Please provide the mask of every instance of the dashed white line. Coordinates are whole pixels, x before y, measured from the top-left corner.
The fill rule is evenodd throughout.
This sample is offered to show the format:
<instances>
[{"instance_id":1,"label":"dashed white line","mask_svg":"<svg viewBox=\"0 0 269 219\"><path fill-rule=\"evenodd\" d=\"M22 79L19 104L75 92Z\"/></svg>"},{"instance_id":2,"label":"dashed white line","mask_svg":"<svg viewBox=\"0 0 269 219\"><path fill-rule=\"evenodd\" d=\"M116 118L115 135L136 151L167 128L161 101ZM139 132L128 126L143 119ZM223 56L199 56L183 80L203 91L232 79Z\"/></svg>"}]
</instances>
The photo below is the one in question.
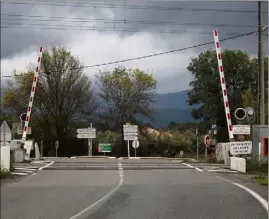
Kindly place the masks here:
<instances>
[{"instance_id":1,"label":"dashed white line","mask_svg":"<svg viewBox=\"0 0 269 219\"><path fill-rule=\"evenodd\" d=\"M191 165L186 163L181 163L184 165L196 170L200 172L201 172L205 171L197 167L195 167Z\"/></svg>"},{"instance_id":2,"label":"dashed white line","mask_svg":"<svg viewBox=\"0 0 269 219\"><path fill-rule=\"evenodd\" d=\"M118 163L119 177L120 180L119 181L118 185L108 193L100 199L94 203L83 210L79 212L75 215L69 218L72 219L85 218L86 215L85 214L83 218L83 214L87 213L89 211L97 205L105 200L113 194L120 188L123 183L124 174L123 173L123 168L121 163Z\"/></svg>"},{"instance_id":3,"label":"dashed white line","mask_svg":"<svg viewBox=\"0 0 269 219\"><path fill-rule=\"evenodd\" d=\"M43 169L48 167L54 164L55 161L51 161L50 163L44 166L39 168L38 170L43 170Z\"/></svg>"},{"instance_id":4,"label":"dashed white line","mask_svg":"<svg viewBox=\"0 0 269 219\"><path fill-rule=\"evenodd\" d=\"M219 176L217 176L215 177L228 182L239 187L247 192L253 196L266 210L268 213L268 202L258 194L252 190L248 188L241 184L233 182L234 181L228 180Z\"/></svg>"}]
</instances>

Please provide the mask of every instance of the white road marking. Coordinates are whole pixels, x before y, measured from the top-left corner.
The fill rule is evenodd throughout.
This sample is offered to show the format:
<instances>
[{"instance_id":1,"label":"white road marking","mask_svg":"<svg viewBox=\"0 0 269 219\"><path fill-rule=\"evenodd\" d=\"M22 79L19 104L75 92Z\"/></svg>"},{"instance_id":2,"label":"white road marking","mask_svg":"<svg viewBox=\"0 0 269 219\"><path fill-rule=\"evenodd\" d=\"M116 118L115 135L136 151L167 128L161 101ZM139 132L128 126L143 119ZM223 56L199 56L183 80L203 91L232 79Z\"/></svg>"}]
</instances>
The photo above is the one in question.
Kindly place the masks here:
<instances>
[{"instance_id":1,"label":"white road marking","mask_svg":"<svg viewBox=\"0 0 269 219\"><path fill-rule=\"evenodd\" d=\"M209 172L223 172L226 173L224 172L231 173L238 173L238 171L230 170L206 170Z\"/></svg>"},{"instance_id":2,"label":"white road marking","mask_svg":"<svg viewBox=\"0 0 269 219\"><path fill-rule=\"evenodd\" d=\"M32 171L36 171L36 169L28 168L21 168L17 167L13 169L17 170L21 170Z\"/></svg>"},{"instance_id":3,"label":"white road marking","mask_svg":"<svg viewBox=\"0 0 269 219\"><path fill-rule=\"evenodd\" d=\"M200 172L201 172L205 171L197 167L195 167L191 165L186 163L181 163L184 165L196 170Z\"/></svg>"},{"instance_id":4,"label":"white road marking","mask_svg":"<svg viewBox=\"0 0 269 219\"><path fill-rule=\"evenodd\" d=\"M253 196L266 210L268 213L268 201L267 201L263 198L257 193L241 184L233 182L234 181L228 180L227 179L217 176L216 177L220 179L228 182L239 187L247 192Z\"/></svg>"},{"instance_id":5,"label":"white road marking","mask_svg":"<svg viewBox=\"0 0 269 219\"><path fill-rule=\"evenodd\" d=\"M27 176L28 174L27 173L15 172L11 172L12 175L18 175Z\"/></svg>"},{"instance_id":6,"label":"white road marking","mask_svg":"<svg viewBox=\"0 0 269 219\"><path fill-rule=\"evenodd\" d=\"M43 170L43 169L48 167L55 163L55 161L51 161L50 163L44 166L39 168L38 170Z\"/></svg>"},{"instance_id":7,"label":"white road marking","mask_svg":"<svg viewBox=\"0 0 269 219\"><path fill-rule=\"evenodd\" d=\"M31 173L35 171L36 170L32 170L20 169L16 169L15 167L15 171L27 173Z\"/></svg>"},{"instance_id":8,"label":"white road marking","mask_svg":"<svg viewBox=\"0 0 269 219\"><path fill-rule=\"evenodd\" d=\"M108 198L112 195L120 188L123 183L123 179L124 177L122 165L121 163L118 163L119 175L119 180L120 178L118 185L108 193L100 199L94 203L83 210L79 212L75 215L69 218L72 219L85 218L85 214L83 218L83 214L89 211L97 205L99 204Z\"/></svg>"}]
</instances>

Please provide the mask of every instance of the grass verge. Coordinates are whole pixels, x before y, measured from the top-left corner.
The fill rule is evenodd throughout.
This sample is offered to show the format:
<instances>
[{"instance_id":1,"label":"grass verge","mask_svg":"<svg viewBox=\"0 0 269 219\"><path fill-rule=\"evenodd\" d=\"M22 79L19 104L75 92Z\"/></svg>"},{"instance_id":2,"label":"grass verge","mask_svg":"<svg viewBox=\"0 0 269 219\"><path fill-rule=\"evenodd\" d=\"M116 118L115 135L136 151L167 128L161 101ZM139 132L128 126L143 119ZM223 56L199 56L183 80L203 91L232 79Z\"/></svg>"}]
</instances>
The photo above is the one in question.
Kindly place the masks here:
<instances>
[{"instance_id":1,"label":"grass verge","mask_svg":"<svg viewBox=\"0 0 269 219\"><path fill-rule=\"evenodd\" d=\"M0 172L0 180L4 179L11 176L10 172L6 171L5 172L4 170Z\"/></svg>"},{"instance_id":2,"label":"grass verge","mask_svg":"<svg viewBox=\"0 0 269 219\"><path fill-rule=\"evenodd\" d=\"M268 175L260 175L252 177L261 185L264 186L268 186Z\"/></svg>"}]
</instances>

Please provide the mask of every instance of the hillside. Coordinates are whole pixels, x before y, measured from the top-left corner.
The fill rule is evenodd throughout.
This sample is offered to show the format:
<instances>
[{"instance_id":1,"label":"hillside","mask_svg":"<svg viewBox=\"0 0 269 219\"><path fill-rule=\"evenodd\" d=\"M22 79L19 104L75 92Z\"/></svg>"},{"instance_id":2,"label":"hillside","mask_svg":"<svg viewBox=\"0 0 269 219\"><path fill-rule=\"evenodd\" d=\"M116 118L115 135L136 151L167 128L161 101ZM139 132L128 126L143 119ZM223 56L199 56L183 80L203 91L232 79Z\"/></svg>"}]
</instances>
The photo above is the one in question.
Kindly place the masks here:
<instances>
[{"instance_id":1,"label":"hillside","mask_svg":"<svg viewBox=\"0 0 269 219\"><path fill-rule=\"evenodd\" d=\"M143 122L152 124L155 128L167 127L168 123L171 121L173 121L177 123L194 122L195 122L191 115L191 108L193 108L189 106L187 102L188 98L187 94L188 90L183 90L185 91L175 92L177 93L158 94L156 97L156 110L155 121L150 121L146 119L143 119ZM2 99L3 92L1 92L1 97ZM3 88L0 90L3 91Z\"/></svg>"},{"instance_id":2,"label":"hillside","mask_svg":"<svg viewBox=\"0 0 269 219\"><path fill-rule=\"evenodd\" d=\"M187 96L188 90L184 90L179 92L174 93L160 94L157 95L156 100L156 108L161 109L171 108L172 109L191 109L187 102L188 98L188 94Z\"/></svg>"}]
</instances>

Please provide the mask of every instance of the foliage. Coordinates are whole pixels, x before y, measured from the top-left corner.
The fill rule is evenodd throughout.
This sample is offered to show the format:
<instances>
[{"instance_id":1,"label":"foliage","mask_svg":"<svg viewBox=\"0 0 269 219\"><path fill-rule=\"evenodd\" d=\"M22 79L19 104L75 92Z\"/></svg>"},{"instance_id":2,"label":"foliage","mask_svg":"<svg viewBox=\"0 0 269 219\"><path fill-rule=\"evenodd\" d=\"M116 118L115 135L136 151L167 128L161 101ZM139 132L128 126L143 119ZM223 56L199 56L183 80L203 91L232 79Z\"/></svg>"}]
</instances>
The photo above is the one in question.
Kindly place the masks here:
<instances>
[{"instance_id":1,"label":"foliage","mask_svg":"<svg viewBox=\"0 0 269 219\"><path fill-rule=\"evenodd\" d=\"M226 120L222 97L222 93L220 84L220 80L216 55L215 51L208 50L202 53L197 57L192 59L187 69L192 73L194 79L189 83L192 89L189 93L189 105L194 105L198 104L199 108L193 109L192 114L196 119L202 119L202 122L208 125L215 123L219 126L218 139L222 141L228 140L228 135L226 125ZM247 53L239 50L226 50L222 52L222 57L225 75L225 79L231 114L237 107L242 107L243 103L241 94L251 88L254 96L257 96L257 78L258 72L257 63L257 59L249 57ZM265 64L265 75L267 75L268 70ZM232 122L234 123L234 118L232 118ZM265 60L267 64L267 56Z\"/></svg>"},{"instance_id":2,"label":"foliage","mask_svg":"<svg viewBox=\"0 0 269 219\"><path fill-rule=\"evenodd\" d=\"M47 138L58 138L59 140L68 136L71 122L78 119L87 117L91 115L96 106L95 103L90 81L87 76L83 74L83 66L77 57L76 59L66 48L61 47L53 47L50 51L48 50L44 51L41 61L41 66L34 100L34 104L32 114L32 126L35 131L36 137L39 136ZM9 82L8 87L3 98L3 102L5 107L13 110L18 115L26 111L26 107L27 107L34 74L30 67L29 72L15 77L15 83Z\"/></svg>"},{"instance_id":3,"label":"foliage","mask_svg":"<svg viewBox=\"0 0 269 219\"><path fill-rule=\"evenodd\" d=\"M137 123L137 116L142 116L150 118L153 118L154 114L154 110L153 106L155 94L155 90L157 82L152 76L137 69L132 70L128 70L123 67L119 67L121 68L116 68L111 72L108 71L100 72L96 76L96 81L98 86L100 90L98 94L100 101L100 115L103 120L110 122L111 127L114 127L114 130L120 130L123 134L123 126L126 122ZM122 156L122 150L125 150L124 142L122 138L122 147L118 147L118 156Z\"/></svg>"},{"instance_id":4,"label":"foliage","mask_svg":"<svg viewBox=\"0 0 269 219\"><path fill-rule=\"evenodd\" d=\"M155 91L157 81L153 79L152 75L147 74L143 72L138 69L132 70L128 70L123 67L120 68L116 68L111 72L107 71L101 72L96 76L96 81L100 89L99 95L101 104L102 116L105 119L109 120L118 127L120 127L126 122L133 121L136 115L140 115L148 117L153 117L153 107Z\"/></svg>"}]
</instances>

